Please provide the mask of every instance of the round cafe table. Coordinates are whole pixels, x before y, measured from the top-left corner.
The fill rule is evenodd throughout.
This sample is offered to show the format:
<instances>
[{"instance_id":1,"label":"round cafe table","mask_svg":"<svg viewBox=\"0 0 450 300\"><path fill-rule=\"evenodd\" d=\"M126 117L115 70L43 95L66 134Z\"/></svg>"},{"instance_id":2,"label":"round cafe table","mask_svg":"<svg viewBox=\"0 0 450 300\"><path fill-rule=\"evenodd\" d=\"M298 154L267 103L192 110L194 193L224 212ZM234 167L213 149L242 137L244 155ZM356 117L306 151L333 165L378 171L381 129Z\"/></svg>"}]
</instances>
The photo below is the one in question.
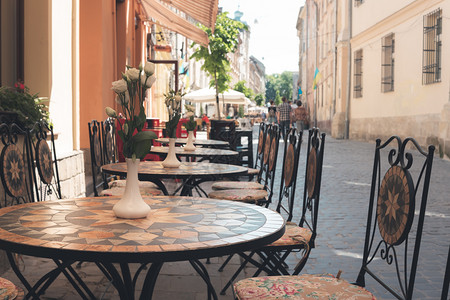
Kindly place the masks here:
<instances>
[{"instance_id":1,"label":"round cafe table","mask_svg":"<svg viewBox=\"0 0 450 300\"><path fill-rule=\"evenodd\" d=\"M207 140L201 139L195 139L194 144L194 145L199 146L211 148L225 148L229 147L229 143L226 141L217 140L205 139ZM160 138L155 140L155 142L158 142L162 144L169 144L169 138ZM177 138L175 142L177 144L186 144L187 142L187 138Z\"/></svg>"},{"instance_id":2,"label":"round cafe table","mask_svg":"<svg viewBox=\"0 0 450 300\"><path fill-rule=\"evenodd\" d=\"M201 158L200 161L207 160L214 163L217 158L224 159L222 158L226 157L230 159L236 159L239 154L237 151L221 149L207 148L201 148L197 147L194 151L185 151L183 147L175 147L175 152L177 156L186 157L188 160L194 158ZM168 154L169 147L152 146L150 150L150 154L157 154L164 157Z\"/></svg>"},{"instance_id":3,"label":"round cafe table","mask_svg":"<svg viewBox=\"0 0 450 300\"><path fill-rule=\"evenodd\" d=\"M183 181L182 185L174 192L175 195L180 189L180 196L187 196L192 195L192 190L197 187L200 183L207 181L214 181L226 176L242 175L247 174L248 169L244 167L235 165L204 162L182 162L179 168L164 168L161 161L144 161L139 164L138 176L139 180L146 181L151 181L158 185L166 196L169 194L167 189L161 179L182 179ZM125 162L121 163L115 163L102 166L102 172L113 175L126 176L127 172L127 166Z\"/></svg>"},{"instance_id":4,"label":"round cafe table","mask_svg":"<svg viewBox=\"0 0 450 300\"><path fill-rule=\"evenodd\" d=\"M0 249L6 251L12 268L27 290L27 298L40 298L60 274L64 274L83 299L97 299L100 295L94 295L90 289L71 266L78 261L94 262L116 288L121 299L133 299L140 289L140 299L151 299L159 271L165 262L180 261L189 261L205 282L210 296L217 297L206 270L198 259L214 257L252 250L273 242L283 235L285 228L284 219L277 213L259 206L223 200L178 196L172 197L160 196L143 198L152 208L146 219L122 219L114 216L112 208L120 197L95 197L28 203L0 209ZM29 282L22 274L16 263L13 253L52 259L57 267L44 275L35 283ZM130 263L140 263L141 267L133 275L129 267ZM141 276L145 276L142 286L136 287L136 281Z\"/></svg>"}]
</instances>

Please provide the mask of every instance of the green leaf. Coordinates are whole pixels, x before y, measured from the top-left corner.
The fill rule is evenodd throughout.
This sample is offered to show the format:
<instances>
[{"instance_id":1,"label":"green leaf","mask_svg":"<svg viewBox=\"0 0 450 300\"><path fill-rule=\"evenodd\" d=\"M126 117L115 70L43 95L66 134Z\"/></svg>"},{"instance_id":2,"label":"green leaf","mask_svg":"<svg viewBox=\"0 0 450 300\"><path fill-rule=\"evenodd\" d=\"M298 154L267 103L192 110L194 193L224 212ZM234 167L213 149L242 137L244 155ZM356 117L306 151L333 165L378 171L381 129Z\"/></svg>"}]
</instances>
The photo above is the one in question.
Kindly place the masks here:
<instances>
[{"instance_id":1,"label":"green leaf","mask_svg":"<svg viewBox=\"0 0 450 300\"><path fill-rule=\"evenodd\" d=\"M123 143L124 140L125 142L125 135L123 131L121 130L119 130L118 133L119 136Z\"/></svg>"},{"instance_id":2,"label":"green leaf","mask_svg":"<svg viewBox=\"0 0 450 300\"><path fill-rule=\"evenodd\" d=\"M142 159L149 153L151 148L152 142L150 139L146 139L135 143L135 151L136 157ZM140 133L144 133L146 131L144 131Z\"/></svg>"},{"instance_id":3,"label":"green leaf","mask_svg":"<svg viewBox=\"0 0 450 300\"><path fill-rule=\"evenodd\" d=\"M147 140L157 139L157 135L154 132L150 131L143 131L139 132L132 137L132 141L136 143Z\"/></svg>"}]
</instances>

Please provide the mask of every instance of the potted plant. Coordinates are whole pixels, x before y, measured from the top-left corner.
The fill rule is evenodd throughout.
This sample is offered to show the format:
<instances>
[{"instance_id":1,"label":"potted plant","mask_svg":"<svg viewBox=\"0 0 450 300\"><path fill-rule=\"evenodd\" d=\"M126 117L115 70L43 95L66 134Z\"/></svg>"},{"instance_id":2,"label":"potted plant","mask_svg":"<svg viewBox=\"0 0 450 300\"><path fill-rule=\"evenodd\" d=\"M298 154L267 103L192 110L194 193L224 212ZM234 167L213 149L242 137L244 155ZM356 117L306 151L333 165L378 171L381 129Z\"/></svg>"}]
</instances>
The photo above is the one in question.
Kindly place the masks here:
<instances>
[{"instance_id":1,"label":"potted plant","mask_svg":"<svg viewBox=\"0 0 450 300\"><path fill-rule=\"evenodd\" d=\"M16 83L15 88L4 86L0 88L0 122L16 122L24 129L31 128L37 121L44 120L48 121L48 112L44 103L45 99L39 98L37 94L30 94L28 88L22 83Z\"/></svg>"}]
</instances>

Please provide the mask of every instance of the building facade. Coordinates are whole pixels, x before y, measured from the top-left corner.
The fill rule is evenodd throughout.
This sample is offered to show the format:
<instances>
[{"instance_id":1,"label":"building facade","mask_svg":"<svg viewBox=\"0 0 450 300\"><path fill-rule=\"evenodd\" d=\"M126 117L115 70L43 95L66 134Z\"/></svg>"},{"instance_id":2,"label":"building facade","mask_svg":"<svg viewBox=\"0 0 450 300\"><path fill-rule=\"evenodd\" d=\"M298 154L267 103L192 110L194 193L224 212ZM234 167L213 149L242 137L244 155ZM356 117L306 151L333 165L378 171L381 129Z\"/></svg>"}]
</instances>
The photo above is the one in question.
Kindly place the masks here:
<instances>
[{"instance_id":1,"label":"building facade","mask_svg":"<svg viewBox=\"0 0 450 300\"><path fill-rule=\"evenodd\" d=\"M350 24L348 10L351 1L317 0L306 0L304 6L300 9L297 22L297 30L299 41L299 75L298 84L302 92L300 98L309 112L310 125L319 127L323 130L332 133L334 137L343 138L345 133L345 120L348 95L348 46L350 42Z\"/></svg>"},{"instance_id":2,"label":"building facade","mask_svg":"<svg viewBox=\"0 0 450 300\"><path fill-rule=\"evenodd\" d=\"M446 32L448 21L444 16L450 5L448 0L429 0L369 1L359 0L349 1L307 0L299 15L298 23L300 43L300 81L310 108L311 120L325 131L331 132L333 137L358 139L372 141L379 137L383 139L395 134L404 138L411 136L417 139L421 145L435 144L441 155L449 155L450 148L449 105L449 64L443 54L449 42ZM315 90L311 88L316 67L322 75Z\"/></svg>"},{"instance_id":3,"label":"building facade","mask_svg":"<svg viewBox=\"0 0 450 300\"><path fill-rule=\"evenodd\" d=\"M375 3L368 1L356 1L353 8L352 63L352 93L350 109L350 121L349 134L350 138L373 140L378 137L385 138L393 134L403 137L413 136L422 145L434 144L441 154L450 155L450 137L449 124L450 120L449 87L450 64L443 54L450 43L450 36L447 31L449 23L444 14L450 10L450 1L419 1L409 0L393 1L382 0Z\"/></svg>"}]
</instances>

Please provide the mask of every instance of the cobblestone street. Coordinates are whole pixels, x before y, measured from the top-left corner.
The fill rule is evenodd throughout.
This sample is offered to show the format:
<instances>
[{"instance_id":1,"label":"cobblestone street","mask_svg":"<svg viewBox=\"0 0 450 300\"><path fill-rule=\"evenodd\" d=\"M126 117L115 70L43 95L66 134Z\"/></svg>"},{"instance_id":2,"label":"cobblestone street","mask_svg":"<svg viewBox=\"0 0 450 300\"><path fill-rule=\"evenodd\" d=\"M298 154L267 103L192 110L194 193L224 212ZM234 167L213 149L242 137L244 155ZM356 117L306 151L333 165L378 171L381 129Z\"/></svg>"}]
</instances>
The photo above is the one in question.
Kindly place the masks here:
<instances>
[{"instance_id":1,"label":"cobblestone street","mask_svg":"<svg viewBox=\"0 0 450 300\"><path fill-rule=\"evenodd\" d=\"M367 210L375 144L348 140L335 140L327 135L326 139L320 204L316 245L302 273L330 273L335 275L342 269L342 278L354 282L360 267L367 215ZM433 165L430 189L414 295L414 299L438 299L441 292L450 238L450 205L449 201L450 189L449 181L450 161L435 156ZM156 284L154 299L206 299L206 286L188 263L166 263ZM97 296L103 299L119 299L114 289L93 263L84 263L79 270L81 275ZM212 258L212 263L206 266L218 293L240 262L235 257L222 274L216 270L224 258ZM46 294L45 299L78 299L77 294L61 275ZM297 212L293 220L298 221L303 190L306 142L302 146L296 196ZM37 269L43 270L54 263L42 259L24 258L26 264L25 275L35 279L41 274ZM366 288L373 292L378 299L392 299L392 296L386 294L382 287L366 276ZM280 143L276 186L279 184L284 143ZM16 283L20 282L10 269L2 275ZM395 273L389 273L383 279L392 282L397 281ZM254 126L253 145L256 150L258 126ZM288 261L289 265L294 266L299 259L292 254ZM219 296L219 299L232 299L232 293L229 289L226 296ZM252 269L247 269L239 278L252 275ZM204 188L209 189L207 183Z\"/></svg>"}]
</instances>

